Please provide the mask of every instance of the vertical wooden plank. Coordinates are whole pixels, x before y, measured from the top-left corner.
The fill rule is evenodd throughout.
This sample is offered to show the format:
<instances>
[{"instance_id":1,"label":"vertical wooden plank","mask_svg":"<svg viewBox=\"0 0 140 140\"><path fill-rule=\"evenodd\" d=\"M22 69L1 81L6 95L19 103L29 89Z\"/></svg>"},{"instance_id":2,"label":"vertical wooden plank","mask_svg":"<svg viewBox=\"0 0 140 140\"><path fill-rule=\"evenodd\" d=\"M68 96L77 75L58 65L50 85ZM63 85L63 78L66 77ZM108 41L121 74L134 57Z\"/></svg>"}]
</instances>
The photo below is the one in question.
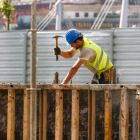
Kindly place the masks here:
<instances>
[{"instance_id":1,"label":"vertical wooden plank","mask_svg":"<svg viewBox=\"0 0 140 140\"><path fill-rule=\"evenodd\" d=\"M37 38L36 40L37 36L36 29L37 25L36 16L36 1L33 1L31 7L31 13L32 17L31 24L31 32L32 30L31 37L31 52L30 54L31 56L30 71L31 69L30 74L31 72L30 77L30 86L31 90L30 99L30 139L32 140L36 140L37 138L37 85L36 83L37 79L36 81L37 70L36 59L37 53L36 49L37 50L36 44L37 42Z\"/></svg>"},{"instance_id":2,"label":"vertical wooden plank","mask_svg":"<svg viewBox=\"0 0 140 140\"><path fill-rule=\"evenodd\" d=\"M128 140L128 134L129 120L129 101L128 94L126 90L127 89L122 89L121 92L121 129L120 133L121 137L121 140Z\"/></svg>"},{"instance_id":3,"label":"vertical wooden plank","mask_svg":"<svg viewBox=\"0 0 140 140\"><path fill-rule=\"evenodd\" d=\"M37 91L36 90L32 91L31 89L30 94L30 140L36 140L37 138Z\"/></svg>"},{"instance_id":4,"label":"vertical wooden plank","mask_svg":"<svg viewBox=\"0 0 140 140\"><path fill-rule=\"evenodd\" d=\"M24 104L23 119L23 140L30 140L30 91L28 90L24 90Z\"/></svg>"},{"instance_id":5,"label":"vertical wooden plank","mask_svg":"<svg viewBox=\"0 0 140 140\"><path fill-rule=\"evenodd\" d=\"M112 94L109 90L105 90L105 94L104 92L105 98L105 110L104 114L105 112L104 125L104 129L105 133L104 136L104 140L112 140Z\"/></svg>"},{"instance_id":6,"label":"vertical wooden plank","mask_svg":"<svg viewBox=\"0 0 140 140\"><path fill-rule=\"evenodd\" d=\"M130 91L129 98L129 99L133 99L131 100L132 114L132 120L133 124L132 122L132 128L133 138L131 139L136 140L138 139L138 134L137 136L138 132L138 100L136 100L136 96L132 95L137 93L135 92L137 91L132 91L131 93ZM130 104L130 102L128 103ZM130 105L128 106L130 107Z\"/></svg>"},{"instance_id":7,"label":"vertical wooden plank","mask_svg":"<svg viewBox=\"0 0 140 140\"><path fill-rule=\"evenodd\" d=\"M96 111L96 94L94 90L92 90L92 113L91 126L92 124L91 129L91 140L95 140L95 125Z\"/></svg>"},{"instance_id":8,"label":"vertical wooden plank","mask_svg":"<svg viewBox=\"0 0 140 140\"><path fill-rule=\"evenodd\" d=\"M43 140L47 140L47 90L44 90L43 93Z\"/></svg>"},{"instance_id":9,"label":"vertical wooden plank","mask_svg":"<svg viewBox=\"0 0 140 140\"><path fill-rule=\"evenodd\" d=\"M71 140L79 140L79 91L75 90L72 90L72 120L71 124L72 122L71 127Z\"/></svg>"},{"instance_id":10,"label":"vertical wooden plank","mask_svg":"<svg viewBox=\"0 0 140 140\"><path fill-rule=\"evenodd\" d=\"M92 110L92 94L90 90L88 90L88 140L91 140L91 130L92 122L91 124Z\"/></svg>"},{"instance_id":11,"label":"vertical wooden plank","mask_svg":"<svg viewBox=\"0 0 140 140\"><path fill-rule=\"evenodd\" d=\"M109 84L111 84L111 67L109 70Z\"/></svg>"},{"instance_id":12,"label":"vertical wooden plank","mask_svg":"<svg viewBox=\"0 0 140 140\"><path fill-rule=\"evenodd\" d=\"M43 138L43 95L41 90L39 93L39 140L42 140Z\"/></svg>"},{"instance_id":13,"label":"vertical wooden plank","mask_svg":"<svg viewBox=\"0 0 140 140\"><path fill-rule=\"evenodd\" d=\"M132 91L130 92L129 90L129 99L131 99L131 102L129 102L129 108L132 108L132 123L133 121L132 126L132 132L133 136L132 134L133 138L131 139L136 140L138 139L138 100L136 100L136 96L133 95L136 94L136 91ZM130 129L130 124L129 127Z\"/></svg>"},{"instance_id":14,"label":"vertical wooden plank","mask_svg":"<svg viewBox=\"0 0 140 140\"><path fill-rule=\"evenodd\" d=\"M60 90L56 90L56 101L55 116L55 140L63 140L63 92Z\"/></svg>"},{"instance_id":15,"label":"vertical wooden plank","mask_svg":"<svg viewBox=\"0 0 140 140\"><path fill-rule=\"evenodd\" d=\"M140 140L140 100L138 100L138 140Z\"/></svg>"},{"instance_id":16,"label":"vertical wooden plank","mask_svg":"<svg viewBox=\"0 0 140 140\"><path fill-rule=\"evenodd\" d=\"M8 116L7 121L7 140L15 140L15 90L11 89L9 89L8 92L8 107L7 118Z\"/></svg>"},{"instance_id":17,"label":"vertical wooden plank","mask_svg":"<svg viewBox=\"0 0 140 140\"><path fill-rule=\"evenodd\" d=\"M113 69L113 73L112 71L113 77L112 75L113 79L113 84L116 84L116 69L115 68L111 68Z\"/></svg>"}]
</instances>

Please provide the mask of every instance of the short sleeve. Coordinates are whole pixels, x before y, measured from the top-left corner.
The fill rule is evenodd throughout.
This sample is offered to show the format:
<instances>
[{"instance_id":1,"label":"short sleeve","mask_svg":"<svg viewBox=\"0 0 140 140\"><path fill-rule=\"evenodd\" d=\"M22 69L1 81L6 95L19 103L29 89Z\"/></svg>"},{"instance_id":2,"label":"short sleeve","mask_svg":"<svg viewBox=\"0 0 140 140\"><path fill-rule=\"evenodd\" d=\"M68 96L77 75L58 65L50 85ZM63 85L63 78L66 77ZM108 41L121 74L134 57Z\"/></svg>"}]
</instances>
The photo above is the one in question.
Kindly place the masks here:
<instances>
[{"instance_id":1,"label":"short sleeve","mask_svg":"<svg viewBox=\"0 0 140 140\"><path fill-rule=\"evenodd\" d=\"M94 61L96 57L96 52L93 50L89 48L83 48L80 52L79 59L83 59L89 61L90 63L94 62Z\"/></svg>"}]
</instances>

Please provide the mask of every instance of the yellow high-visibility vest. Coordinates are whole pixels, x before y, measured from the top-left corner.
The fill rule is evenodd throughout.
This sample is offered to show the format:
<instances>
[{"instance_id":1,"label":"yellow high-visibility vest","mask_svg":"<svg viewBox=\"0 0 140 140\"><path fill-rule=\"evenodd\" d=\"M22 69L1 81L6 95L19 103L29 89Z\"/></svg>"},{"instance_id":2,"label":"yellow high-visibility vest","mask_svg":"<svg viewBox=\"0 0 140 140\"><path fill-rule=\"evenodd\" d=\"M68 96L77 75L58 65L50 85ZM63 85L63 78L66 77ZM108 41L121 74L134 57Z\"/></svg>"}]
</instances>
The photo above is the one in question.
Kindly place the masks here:
<instances>
[{"instance_id":1,"label":"yellow high-visibility vest","mask_svg":"<svg viewBox=\"0 0 140 140\"><path fill-rule=\"evenodd\" d=\"M85 48L89 48L95 51L96 53L96 57L94 61L94 62L91 63L86 60L85 61L85 65L86 65L91 69L92 69L98 73L99 76L102 72L103 72L111 68L113 65L110 60L106 53L97 45L93 42L90 40L86 38L84 38L84 43L82 49Z\"/></svg>"}]
</instances>

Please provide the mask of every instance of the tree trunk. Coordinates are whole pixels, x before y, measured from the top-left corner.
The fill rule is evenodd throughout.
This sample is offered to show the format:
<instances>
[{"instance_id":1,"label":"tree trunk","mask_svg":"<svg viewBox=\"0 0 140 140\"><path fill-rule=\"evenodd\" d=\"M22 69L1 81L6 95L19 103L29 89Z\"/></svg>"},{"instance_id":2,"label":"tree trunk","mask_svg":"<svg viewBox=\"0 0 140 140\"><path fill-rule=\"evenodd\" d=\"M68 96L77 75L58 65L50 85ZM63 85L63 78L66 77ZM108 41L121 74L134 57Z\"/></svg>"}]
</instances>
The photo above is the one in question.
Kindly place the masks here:
<instances>
[{"instance_id":1,"label":"tree trunk","mask_svg":"<svg viewBox=\"0 0 140 140\"><path fill-rule=\"evenodd\" d=\"M10 15L9 13L7 24L7 30L9 30L10 24Z\"/></svg>"}]
</instances>

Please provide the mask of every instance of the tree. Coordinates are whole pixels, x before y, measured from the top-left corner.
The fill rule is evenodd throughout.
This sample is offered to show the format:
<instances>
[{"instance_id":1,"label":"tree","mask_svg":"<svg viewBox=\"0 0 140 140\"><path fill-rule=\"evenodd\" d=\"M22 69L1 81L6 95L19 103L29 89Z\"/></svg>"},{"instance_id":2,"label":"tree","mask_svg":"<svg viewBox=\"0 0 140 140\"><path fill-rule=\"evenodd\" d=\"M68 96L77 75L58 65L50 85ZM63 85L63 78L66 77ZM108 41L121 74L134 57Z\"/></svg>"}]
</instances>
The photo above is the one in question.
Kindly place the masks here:
<instances>
[{"instance_id":1,"label":"tree","mask_svg":"<svg viewBox=\"0 0 140 140\"><path fill-rule=\"evenodd\" d=\"M14 17L13 12L15 10L14 5L13 3L11 6L10 1L11 0L1 0L0 7L1 10L3 14L3 18L6 18L7 20L7 24L6 22L7 26L7 30L9 30L9 27L12 20L11 18Z\"/></svg>"}]
</instances>

